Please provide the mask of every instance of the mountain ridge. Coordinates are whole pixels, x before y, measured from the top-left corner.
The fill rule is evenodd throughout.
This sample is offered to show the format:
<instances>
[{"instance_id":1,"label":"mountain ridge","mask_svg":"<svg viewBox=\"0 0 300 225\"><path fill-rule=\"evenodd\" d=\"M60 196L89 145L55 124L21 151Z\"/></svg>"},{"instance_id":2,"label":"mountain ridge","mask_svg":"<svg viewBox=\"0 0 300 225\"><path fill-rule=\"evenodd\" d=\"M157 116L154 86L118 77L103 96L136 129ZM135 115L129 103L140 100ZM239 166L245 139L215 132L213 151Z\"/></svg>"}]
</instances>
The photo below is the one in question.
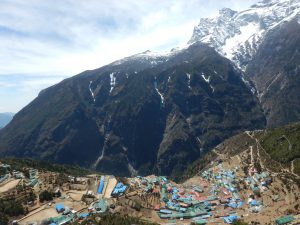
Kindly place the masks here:
<instances>
[{"instance_id":1,"label":"mountain ridge","mask_svg":"<svg viewBox=\"0 0 300 225\"><path fill-rule=\"evenodd\" d=\"M291 75L293 77L282 93L276 85L267 95L272 98L258 98L265 86L259 87L258 82L267 78L273 71L280 72L285 79L288 75L287 60L280 64L280 55L288 55L291 71L297 67L297 41L300 35L296 32L281 32L294 26L296 31L299 27L297 15L300 3L292 0L294 8L286 14L287 7L286 2L263 1L240 13L226 8L220 11L220 16L212 19L201 19L215 31L214 24L223 26L224 35L215 40L219 47L201 40L194 40L186 46L163 53L155 53L147 51L115 61L98 69L86 71L42 91L36 99L18 113L10 124L0 132L0 155L39 158L61 163L75 164L123 176L137 174L147 174L151 173L166 174L176 177L191 163L227 138L242 131L265 128L265 126L276 126L299 120L298 109L281 112L288 106L275 104L276 100L284 101L285 94L289 92L292 100L297 96L297 87L290 93L288 87L297 81L297 71ZM253 25L252 21L261 28L261 21L270 28L263 28L257 48L250 47L245 55L235 59L242 63L248 63L245 71L235 60L226 58L220 51L227 38L234 38L242 33L240 29ZM265 13L267 18L259 18L254 11L264 11L267 6L272 6L274 10L280 8L276 15L272 10L271 14ZM272 65L274 61L278 67L268 66L269 75L262 70L265 65ZM276 54L276 46L269 47L268 43L282 46ZM268 49L275 51L268 57L263 56L268 53ZM295 113L295 117L289 117L289 113ZM200 25L198 31L205 32ZM204 38L211 37L209 31ZM295 34L291 40L291 34ZM298 102L290 102L291 105ZM271 97L276 96L275 100Z\"/></svg>"},{"instance_id":2,"label":"mountain ridge","mask_svg":"<svg viewBox=\"0 0 300 225\"><path fill-rule=\"evenodd\" d=\"M260 1L256 4L252 5L249 9L239 12L226 8L220 10L218 16L213 18L202 18L199 23L194 29L194 31L189 43L193 43L199 41L206 43L213 47L222 55L230 59L240 68L245 72L248 62L252 59L260 45L263 41L265 36L269 31L286 22L291 20L295 17L300 18L300 2L297 0L285 0L283 1Z\"/></svg>"},{"instance_id":3,"label":"mountain ridge","mask_svg":"<svg viewBox=\"0 0 300 225\"><path fill-rule=\"evenodd\" d=\"M202 159L198 159L194 163L190 165L181 178L181 180L185 180L210 167L210 162L215 161L219 158L225 160L243 154L243 152L248 152L252 149L258 157L254 159L257 161L256 168L260 168L261 166L265 169L273 172L285 178L291 175L299 187L300 185L300 145L299 141L300 129L300 122L296 122L282 127L260 130L246 131L233 136L227 139L218 145ZM250 165L250 161L246 162Z\"/></svg>"},{"instance_id":4,"label":"mountain ridge","mask_svg":"<svg viewBox=\"0 0 300 225\"><path fill-rule=\"evenodd\" d=\"M2 155L11 155L48 159L57 162L76 164L88 167L92 165L98 170L123 175L137 171L143 174L153 171L163 174L176 174L184 170L187 162L191 162L220 141L244 129L250 129L264 127L265 120L257 100L243 82L230 61L222 57L213 49L203 44L197 43L169 58L167 62L155 66L147 61L136 68L136 62L125 61L124 64L116 65L112 64L93 71L87 71L47 89L40 93L39 97L18 113L10 125L0 132L0 149ZM234 121L238 116L240 121Z\"/></svg>"}]
</instances>

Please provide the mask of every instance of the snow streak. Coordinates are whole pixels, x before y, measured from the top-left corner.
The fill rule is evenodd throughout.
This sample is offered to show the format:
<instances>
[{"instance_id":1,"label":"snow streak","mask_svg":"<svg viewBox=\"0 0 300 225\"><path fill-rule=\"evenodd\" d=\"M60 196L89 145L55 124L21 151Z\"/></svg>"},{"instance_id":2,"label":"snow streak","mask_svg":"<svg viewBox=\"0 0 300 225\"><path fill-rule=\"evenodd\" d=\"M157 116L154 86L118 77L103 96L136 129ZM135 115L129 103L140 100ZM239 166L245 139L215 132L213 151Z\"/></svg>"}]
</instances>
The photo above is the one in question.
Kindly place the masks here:
<instances>
[{"instance_id":1,"label":"snow streak","mask_svg":"<svg viewBox=\"0 0 300 225\"><path fill-rule=\"evenodd\" d=\"M191 75L192 74L186 73L186 75L188 79L188 88L191 89L190 83Z\"/></svg>"},{"instance_id":2,"label":"snow streak","mask_svg":"<svg viewBox=\"0 0 300 225\"><path fill-rule=\"evenodd\" d=\"M201 75L204 80L208 83L210 82L210 75L207 79L204 74L203 72L202 75Z\"/></svg>"},{"instance_id":3,"label":"snow streak","mask_svg":"<svg viewBox=\"0 0 300 225\"><path fill-rule=\"evenodd\" d=\"M157 81L155 76L154 87L155 89L159 96L160 96L161 100L161 104L164 105L164 98L162 94L158 89L157 86Z\"/></svg>"},{"instance_id":4,"label":"snow streak","mask_svg":"<svg viewBox=\"0 0 300 225\"><path fill-rule=\"evenodd\" d=\"M110 94L114 88L116 84L116 78L115 73L111 73L110 76Z\"/></svg>"},{"instance_id":5,"label":"snow streak","mask_svg":"<svg viewBox=\"0 0 300 225\"><path fill-rule=\"evenodd\" d=\"M208 76L208 78L206 78L203 72L202 75L201 75L203 79L207 82L212 90L213 93L214 91L214 87L210 84L210 80L211 76Z\"/></svg>"},{"instance_id":6,"label":"snow streak","mask_svg":"<svg viewBox=\"0 0 300 225\"><path fill-rule=\"evenodd\" d=\"M91 88L91 86L93 82L94 81L90 81L89 86L89 90L91 94L93 100L95 103L95 97L93 92Z\"/></svg>"}]
</instances>

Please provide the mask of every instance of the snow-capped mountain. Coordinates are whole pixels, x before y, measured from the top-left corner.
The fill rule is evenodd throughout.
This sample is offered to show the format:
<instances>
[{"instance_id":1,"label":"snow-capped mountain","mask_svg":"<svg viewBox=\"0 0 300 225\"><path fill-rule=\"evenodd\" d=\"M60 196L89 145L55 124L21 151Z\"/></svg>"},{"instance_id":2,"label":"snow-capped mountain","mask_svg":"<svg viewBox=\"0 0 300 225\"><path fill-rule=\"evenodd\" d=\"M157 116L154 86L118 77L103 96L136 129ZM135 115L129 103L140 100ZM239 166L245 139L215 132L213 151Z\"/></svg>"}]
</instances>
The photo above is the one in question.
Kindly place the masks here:
<instances>
[{"instance_id":1,"label":"snow-capped mountain","mask_svg":"<svg viewBox=\"0 0 300 225\"><path fill-rule=\"evenodd\" d=\"M264 0L252 5L249 9L239 12L237 12L227 8L221 9L218 16L214 18L204 18L200 19L200 23L194 28L193 34L189 42L190 44L199 41L208 44L216 49L221 54L234 62L239 67L244 70L247 64L252 58L268 32L286 22L291 20L296 17L299 22L300 14L300 0Z\"/></svg>"},{"instance_id":2,"label":"snow-capped mountain","mask_svg":"<svg viewBox=\"0 0 300 225\"><path fill-rule=\"evenodd\" d=\"M148 50L144 52L133 55L116 61L111 64L111 65L115 65L115 66L128 63L129 62L138 61L138 62L143 64L144 63L149 65L147 66L155 66L162 63L169 61L170 58L180 53L189 47L189 45L184 45L184 46L173 48L169 51L159 52L155 52Z\"/></svg>"},{"instance_id":3,"label":"snow-capped mountain","mask_svg":"<svg viewBox=\"0 0 300 225\"><path fill-rule=\"evenodd\" d=\"M216 18L201 19L199 25L195 27L193 35L187 46L173 49L169 52L157 53L147 51L119 60L95 70L86 71L59 83L42 91L37 98L17 114L9 125L0 130L0 156L32 157L56 162L74 164L92 168L104 172L121 175L158 173L175 177L197 158L225 139L241 131L282 125L300 120L300 26L299 22L300 0L265 0L254 5L247 10L238 12L228 9L222 9ZM257 91L249 91L250 82L254 84ZM237 66L244 70L242 74Z\"/></svg>"},{"instance_id":4,"label":"snow-capped mountain","mask_svg":"<svg viewBox=\"0 0 300 225\"><path fill-rule=\"evenodd\" d=\"M188 48L188 46L196 42L200 42L208 44L216 50L222 55L234 62L240 69L245 70L248 63L254 56L267 33L271 30L295 18L300 22L300 0L263 0L253 5L249 9L239 12L226 8L219 10L219 15L213 18L201 18L199 23L195 28L192 36L187 45L171 49L170 51L162 52L153 52L149 50L114 62L112 65L117 65L135 62L147 65L152 67L165 62L182 51Z\"/></svg>"},{"instance_id":5,"label":"snow-capped mountain","mask_svg":"<svg viewBox=\"0 0 300 225\"><path fill-rule=\"evenodd\" d=\"M266 120L258 101L241 79L240 71L236 69L229 60L219 55L213 48L201 43L196 43L183 50L176 49L163 55L150 52L146 52L132 56L95 70L87 71L63 81L56 85L42 91L36 99L17 114L11 123L0 131L0 156L32 157L57 162L81 165L109 173L121 175L158 173L176 176L197 158L201 156L212 147L218 144L223 140L241 131L264 128Z\"/></svg>"}]
</instances>

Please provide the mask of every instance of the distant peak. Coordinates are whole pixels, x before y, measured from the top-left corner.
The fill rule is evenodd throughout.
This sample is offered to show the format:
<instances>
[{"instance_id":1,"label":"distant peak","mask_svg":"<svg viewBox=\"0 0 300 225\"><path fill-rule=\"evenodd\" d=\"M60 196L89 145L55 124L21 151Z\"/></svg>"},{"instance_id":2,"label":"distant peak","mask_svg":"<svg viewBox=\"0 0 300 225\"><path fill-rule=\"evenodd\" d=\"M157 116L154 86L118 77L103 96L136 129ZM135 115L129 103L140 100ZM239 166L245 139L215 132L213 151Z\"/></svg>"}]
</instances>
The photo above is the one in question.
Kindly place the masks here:
<instances>
[{"instance_id":1,"label":"distant peak","mask_svg":"<svg viewBox=\"0 0 300 225\"><path fill-rule=\"evenodd\" d=\"M142 52L142 54L147 54L152 52L149 50L145 50L147 51Z\"/></svg>"},{"instance_id":2,"label":"distant peak","mask_svg":"<svg viewBox=\"0 0 300 225\"><path fill-rule=\"evenodd\" d=\"M219 10L219 15L222 16L228 17L232 17L238 12L236 11L235 11L229 8L223 8Z\"/></svg>"},{"instance_id":3,"label":"distant peak","mask_svg":"<svg viewBox=\"0 0 300 225\"><path fill-rule=\"evenodd\" d=\"M280 0L282 1L274 0L260 0L262 1L257 1L259 2L251 6L251 8L261 7L265 7L270 6L277 4L291 4L299 2L299 0Z\"/></svg>"},{"instance_id":4,"label":"distant peak","mask_svg":"<svg viewBox=\"0 0 300 225\"><path fill-rule=\"evenodd\" d=\"M188 43L191 44L197 42L207 43L221 54L235 63L239 68L244 69L247 64L256 53L257 50L264 37L269 31L282 24L295 18L299 21L300 7L300 0L258 0L256 4L253 5L249 8L238 12L228 8L220 9L218 15L212 18L201 18L199 24L194 27L193 35L192 36Z\"/></svg>"},{"instance_id":5,"label":"distant peak","mask_svg":"<svg viewBox=\"0 0 300 225\"><path fill-rule=\"evenodd\" d=\"M263 0L258 3L269 4L275 1L273 0Z\"/></svg>"},{"instance_id":6,"label":"distant peak","mask_svg":"<svg viewBox=\"0 0 300 225\"><path fill-rule=\"evenodd\" d=\"M280 1L276 0L262 0L257 3L259 3L267 5L270 4L277 3ZM285 2L283 1L288 2L289 2L289 0L284 0L280 2Z\"/></svg>"}]
</instances>

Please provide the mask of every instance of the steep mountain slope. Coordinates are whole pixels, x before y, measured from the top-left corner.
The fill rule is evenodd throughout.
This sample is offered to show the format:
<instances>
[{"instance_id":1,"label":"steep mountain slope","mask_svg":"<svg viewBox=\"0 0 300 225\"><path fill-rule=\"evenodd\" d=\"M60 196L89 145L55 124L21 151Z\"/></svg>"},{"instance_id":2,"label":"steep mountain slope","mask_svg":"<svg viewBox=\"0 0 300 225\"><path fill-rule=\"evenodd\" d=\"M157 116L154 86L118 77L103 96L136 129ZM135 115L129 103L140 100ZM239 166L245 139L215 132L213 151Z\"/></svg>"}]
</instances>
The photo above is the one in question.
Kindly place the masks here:
<instances>
[{"instance_id":1,"label":"steep mountain slope","mask_svg":"<svg viewBox=\"0 0 300 225\"><path fill-rule=\"evenodd\" d=\"M266 151L270 156L273 159L280 163L291 172L298 175L298 178L300 178L300 124L298 123L274 129L267 130L261 137L261 145Z\"/></svg>"},{"instance_id":2,"label":"steep mountain slope","mask_svg":"<svg viewBox=\"0 0 300 225\"><path fill-rule=\"evenodd\" d=\"M68 79L41 92L37 98L15 116L12 122L0 132L0 154L24 157L31 157L95 168L101 171L122 175L135 174L137 171L142 174L152 172L175 175L183 171L186 166L212 147L234 134L247 129L261 128L265 126L265 119L258 102L241 79L239 72L235 70L230 61L220 56L211 48L200 43L196 43L184 49L174 51L164 55L158 55L148 52L136 55L92 71L88 71Z\"/></svg>"},{"instance_id":3,"label":"steep mountain slope","mask_svg":"<svg viewBox=\"0 0 300 225\"><path fill-rule=\"evenodd\" d=\"M257 170L267 170L276 173L278 177L282 177L284 179L293 178L300 187L300 123L295 123L289 125L273 129L251 131L247 131L234 136L226 140L217 146L203 158L197 160L192 164L188 168L181 179L186 179L195 175L202 170L209 167L212 161L220 160L226 160L235 156L243 157L243 155L248 157L248 159L242 162L249 165L253 164Z\"/></svg>"},{"instance_id":4,"label":"steep mountain slope","mask_svg":"<svg viewBox=\"0 0 300 225\"><path fill-rule=\"evenodd\" d=\"M271 127L284 125L291 122L300 121L300 97L299 99L300 88L300 24L294 19L269 32L260 47L252 61L249 64L246 71L249 78L255 83L259 96L261 102L267 118L268 126Z\"/></svg>"},{"instance_id":5,"label":"steep mountain slope","mask_svg":"<svg viewBox=\"0 0 300 225\"><path fill-rule=\"evenodd\" d=\"M267 130L245 132L228 139L211 151L210 156L206 161L197 161L185 172L185 178L190 178L183 185L199 185L203 177L210 182L214 179L223 186L229 185L225 178L220 175L220 171L229 170L236 176L236 181L232 186L238 190L240 199L248 206L251 196L261 203L264 206L253 213L250 207L239 212L237 208L231 209L239 214L246 224L276 224L275 219L287 215L298 215L291 224L299 224L300 220L299 214L300 178L299 161L295 159L300 153L299 145L300 125L295 124L290 126ZM291 142L293 147L290 150L286 138ZM214 184L209 183L209 187L215 188ZM269 176L265 181L261 178ZM219 210L224 212L224 206ZM212 222L216 223L216 217ZM222 193L222 189L220 191L215 193ZM285 135L285 139L281 136Z\"/></svg>"},{"instance_id":6,"label":"steep mountain slope","mask_svg":"<svg viewBox=\"0 0 300 225\"><path fill-rule=\"evenodd\" d=\"M148 51L122 59L99 69L85 72L42 91L37 98L15 116L12 122L0 132L0 155L12 155L20 157L32 157L63 163L75 164L119 175L157 173L178 176L188 165L225 139L241 131L264 128L267 120L267 126L274 127L300 120L299 77L299 55L300 27L299 22L300 0L264 0L241 12L225 9L220 10L220 15L215 18L201 19L187 47L183 49L174 49L170 52L159 54ZM215 153L211 154L200 160L209 160Z\"/></svg>"},{"instance_id":7,"label":"steep mountain slope","mask_svg":"<svg viewBox=\"0 0 300 225\"><path fill-rule=\"evenodd\" d=\"M0 129L7 125L12 119L14 114L15 113L0 113Z\"/></svg>"},{"instance_id":8,"label":"steep mountain slope","mask_svg":"<svg viewBox=\"0 0 300 225\"><path fill-rule=\"evenodd\" d=\"M257 3L246 10L238 12L228 9L221 9L218 17L212 18L201 19L199 25L194 28L194 32L190 42L200 41L206 43L215 48L218 52L232 61L247 74L242 76L244 81L259 98L265 114L267 118L267 126L272 127L281 126L291 122L295 122L300 120L300 100L298 96L299 91L299 67L300 15L300 0L265 0Z\"/></svg>"},{"instance_id":9,"label":"steep mountain slope","mask_svg":"<svg viewBox=\"0 0 300 225\"><path fill-rule=\"evenodd\" d=\"M275 29L287 21L289 21L300 15L300 0L263 0L252 6L249 9L239 12L226 8L219 11L219 16L212 18L202 18L199 23L194 29L194 31L189 43L193 43L199 41L206 43L213 47L221 54L235 62L235 64L244 70L249 62L255 55L266 35L270 30Z\"/></svg>"}]
</instances>

